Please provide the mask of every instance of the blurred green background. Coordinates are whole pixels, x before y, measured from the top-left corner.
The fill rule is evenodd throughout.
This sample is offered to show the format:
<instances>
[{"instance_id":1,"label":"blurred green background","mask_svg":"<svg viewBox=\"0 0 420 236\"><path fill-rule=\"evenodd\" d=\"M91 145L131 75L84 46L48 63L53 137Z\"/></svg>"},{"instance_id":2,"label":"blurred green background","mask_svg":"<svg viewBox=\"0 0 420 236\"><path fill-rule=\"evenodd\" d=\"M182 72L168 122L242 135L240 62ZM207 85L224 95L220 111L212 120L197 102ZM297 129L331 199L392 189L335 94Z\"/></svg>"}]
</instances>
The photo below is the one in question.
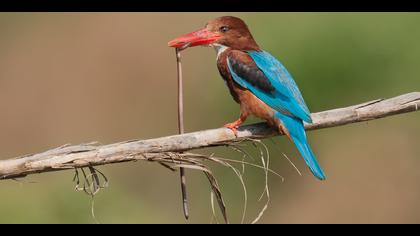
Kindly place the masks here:
<instances>
[{"instance_id":1,"label":"blurred green background","mask_svg":"<svg viewBox=\"0 0 420 236\"><path fill-rule=\"evenodd\" d=\"M104 144L139 138L143 139L175 134L177 130L176 99L176 69L173 49L167 47L167 42L177 36L202 27L208 20L221 15L236 15L246 20L259 45L283 62L295 78L311 111L316 112L420 90L420 13L165 13L0 13L0 160L42 151L68 143L74 144L97 141ZM285 180L269 175L271 202L260 223L420 223L420 158L418 148L420 137L420 113L410 113L379 120L309 132L310 142L329 179L322 183L312 176L290 142L283 137L266 140L271 152L271 168L283 176ZM110 180L110 186L95 197L95 214L100 223L211 223L210 188L203 174L192 170L187 172L191 214L190 221L185 221L182 213L178 175L154 163L136 162L98 167ZM20 181L0 181L0 223L94 223L90 210L90 197L74 190L73 170L30 176ZM218 127L237 118L240 108L231 98L216 68L214 50L199 46L182 53L185 85L186 130L193 131ZM221 186L232 222L240 222L243 197L240 183L230 169L212 165ZM264 204L257 200L264 186L264 172L248 166L245 173L249 199L246 222L252 221ZM241 155L227 148L215 148L201 151L241 160ZM300 176L282 156L282 152L288 155L304 175ZM248 123L259 121L252 118Z\"/></svg>"}]
</instances>

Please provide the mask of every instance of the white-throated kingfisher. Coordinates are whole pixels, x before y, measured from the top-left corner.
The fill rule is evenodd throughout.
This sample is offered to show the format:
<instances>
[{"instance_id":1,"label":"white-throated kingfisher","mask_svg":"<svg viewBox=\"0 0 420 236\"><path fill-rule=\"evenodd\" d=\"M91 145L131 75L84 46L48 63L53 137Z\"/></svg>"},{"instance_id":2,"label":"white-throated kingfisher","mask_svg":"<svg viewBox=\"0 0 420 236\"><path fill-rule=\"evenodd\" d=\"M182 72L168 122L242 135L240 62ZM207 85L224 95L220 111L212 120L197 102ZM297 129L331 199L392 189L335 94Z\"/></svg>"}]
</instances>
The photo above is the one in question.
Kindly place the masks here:
<instances>
[{"instance_id":1,"label":"white-throated kingfisher","mask_svg":"<svg viewBox=\"0 0 420 236\"><path fill-rule=\"evenodd\" d=\"M209 21L202 29L182 36L169 42L168 47L183 48L202 45L206 45L215 48L217 55L217 67L235 101L240 104L240 118L234 122L224 125L236 134L238 126L244 122L250 114L267 121L269 125L276 127L293 141L312 173L320 180L324 180L326 177L308 143L303 122L312 123L310 113L294 80L285 67L269 53L260 49L250 32L247 25L240 18L229 16L224 16Z\"/></svg>"}]
</instances>

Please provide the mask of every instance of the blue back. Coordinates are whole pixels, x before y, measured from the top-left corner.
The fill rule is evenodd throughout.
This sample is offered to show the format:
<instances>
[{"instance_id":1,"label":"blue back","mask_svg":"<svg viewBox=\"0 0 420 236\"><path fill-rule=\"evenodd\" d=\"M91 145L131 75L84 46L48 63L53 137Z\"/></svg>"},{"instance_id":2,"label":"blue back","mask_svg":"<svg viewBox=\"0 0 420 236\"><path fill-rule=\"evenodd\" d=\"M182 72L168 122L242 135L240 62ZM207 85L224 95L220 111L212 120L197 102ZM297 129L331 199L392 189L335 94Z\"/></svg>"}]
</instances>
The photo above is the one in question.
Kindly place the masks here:
<instances>
[{"instance_id":1,"label":"blue back","mask_svg":"<svg viewBox=\"0 0 420 236\"><path fill-rule=\"evenodd\" d=\"M308 143L303 123L303 121L310 123L312 122L309 111L295 82L284 66L275 58L267 52L249 51L248 55L253 59L257 66L264 74L274 88L274 91L270 90L265 90L253 85L246 79L240 77L231 67L229 60L227 60L229 69L233 78L236 83L249 90L257 97L276 111L275 117L280 120L289 133L289 137L291 138L304 159L306 163L314 175L320 180L324 180L326 177Z\"/></svg>"},{"instance_id":2,"label":"blue back","mask_svg":"<svg viewBox=\"0 0 420 236\"><path fill-rule=\"evenodd\" d=\"M309 111L295 82L285 67L275 58L267 52L263 51L249 51L248 54L255 62L258 68L263 72L266 77L275 88L275 93L267 93L253 86L248 82L237 75L231 68L228 59L228 65L233 78L237 83L253 92L256 96L272 108L284 114L295 116L309 123L312 122Z\"/></svg>"}]
</instances>

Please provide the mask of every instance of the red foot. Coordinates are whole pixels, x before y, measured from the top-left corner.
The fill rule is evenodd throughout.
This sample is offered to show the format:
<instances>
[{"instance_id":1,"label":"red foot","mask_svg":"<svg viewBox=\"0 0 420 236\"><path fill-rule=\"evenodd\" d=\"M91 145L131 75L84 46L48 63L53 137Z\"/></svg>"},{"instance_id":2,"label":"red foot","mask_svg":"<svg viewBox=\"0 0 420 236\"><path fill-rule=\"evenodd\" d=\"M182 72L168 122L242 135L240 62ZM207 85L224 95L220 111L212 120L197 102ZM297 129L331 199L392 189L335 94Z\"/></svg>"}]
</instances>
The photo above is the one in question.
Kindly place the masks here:
<instances>
[{"instance_id":1,"label":"red foot","mask_svg":"<svg viewBox=\"0 0 420 236\"><path fill-rule=\"evenodd\" d=\"M240 119L237 120L231 123L229 123L223 126L226 128L230 129L234 132L235 136L238 136L237 133L238 132L237 129L239 125L243 123L244 122Z\"/></svg>"}]
</instances>

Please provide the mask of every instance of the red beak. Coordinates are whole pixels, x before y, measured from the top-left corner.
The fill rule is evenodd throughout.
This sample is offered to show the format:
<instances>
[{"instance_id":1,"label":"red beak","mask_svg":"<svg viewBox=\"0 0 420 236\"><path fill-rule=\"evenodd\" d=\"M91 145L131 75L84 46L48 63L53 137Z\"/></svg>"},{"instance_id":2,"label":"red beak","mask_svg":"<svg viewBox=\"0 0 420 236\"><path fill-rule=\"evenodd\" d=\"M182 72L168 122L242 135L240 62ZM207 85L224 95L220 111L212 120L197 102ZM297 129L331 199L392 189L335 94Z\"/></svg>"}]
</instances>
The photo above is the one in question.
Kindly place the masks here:
<instances>
[{"instance_id":1,"label":"red beak","mask_svg":"<svg viewBox=\"0 0 420 236\"><path fill-rule=\"evenodd\" d=\"M167 43L169 47L180 48L185 47L185 48L194 46L211 44L218 40L221 36L220 34L211 32L209 31L205 28L186 34Z\"/></svg>"}]
</instances>

